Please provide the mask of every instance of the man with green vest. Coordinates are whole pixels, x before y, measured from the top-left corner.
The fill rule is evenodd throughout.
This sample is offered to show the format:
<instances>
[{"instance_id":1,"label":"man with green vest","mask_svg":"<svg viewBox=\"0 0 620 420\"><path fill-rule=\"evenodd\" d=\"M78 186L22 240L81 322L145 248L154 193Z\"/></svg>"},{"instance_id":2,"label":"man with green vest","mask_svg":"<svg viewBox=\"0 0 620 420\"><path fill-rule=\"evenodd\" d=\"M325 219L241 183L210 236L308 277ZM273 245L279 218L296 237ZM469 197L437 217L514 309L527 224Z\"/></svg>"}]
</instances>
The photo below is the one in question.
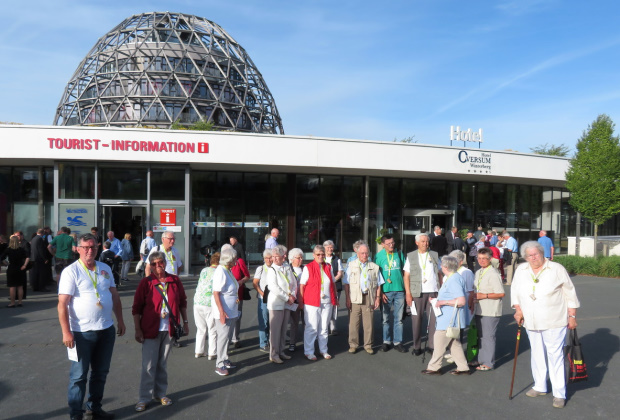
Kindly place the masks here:
<instances>
[{"instance_id":1,"label":"man with green vest","mask_svg":"<svg viewBox=\"0 0 620 420\"><path fill-rule=\"evenodd\" d=\"M376 256L375 260L381 271L382 276L385 282L382 286L382 295L383 305L382 310L383 338L382 351L387 352L392 344L392 340L396 350L402 353L407 352L402 344L403 328L402 322L405 299L405 290L402 272L405 260L401 252L395 250L395 241L392 235L387 234L381 237L381 241L383 248Z\"/></svg>"}]
</instances>

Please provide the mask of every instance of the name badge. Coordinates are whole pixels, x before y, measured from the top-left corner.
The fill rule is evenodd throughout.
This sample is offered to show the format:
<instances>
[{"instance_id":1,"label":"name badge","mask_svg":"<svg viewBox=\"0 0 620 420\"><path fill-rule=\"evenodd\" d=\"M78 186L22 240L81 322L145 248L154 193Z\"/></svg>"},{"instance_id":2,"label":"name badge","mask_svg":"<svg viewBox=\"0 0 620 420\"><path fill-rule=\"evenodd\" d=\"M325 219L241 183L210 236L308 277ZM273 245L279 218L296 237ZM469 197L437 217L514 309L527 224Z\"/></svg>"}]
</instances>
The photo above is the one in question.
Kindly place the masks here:
<instances>
[{"instance_id":1,"label":"name badge","mask_svg":"<svg viewBox=\"0 0 620 420\"><path fill-rule=\"evenodd\" d=\"M536 296L533 294L531 294L530 297L534 302L536 300Z\"/></svg>"}]
</instances>

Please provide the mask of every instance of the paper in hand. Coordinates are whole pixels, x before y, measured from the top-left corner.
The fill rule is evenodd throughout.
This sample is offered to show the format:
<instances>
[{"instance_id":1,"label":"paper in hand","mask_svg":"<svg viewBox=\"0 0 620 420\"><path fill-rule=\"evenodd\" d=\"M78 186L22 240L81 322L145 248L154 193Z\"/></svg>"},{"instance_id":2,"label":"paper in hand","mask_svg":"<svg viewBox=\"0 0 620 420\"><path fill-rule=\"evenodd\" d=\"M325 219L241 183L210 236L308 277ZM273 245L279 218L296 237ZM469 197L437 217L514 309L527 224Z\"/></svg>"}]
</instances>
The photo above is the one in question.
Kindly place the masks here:
<instances>
[{"instance_id":1,"label":"paper in hand","mask_svg":"<svg viewBox=\"0 0 620 420\"><path fill-rule=\"evenodd\" d=\"M79 361L78 359L77 346L78 345L74 344L73 348L71 348L67 347L68 357L69 360L72 361L78 362Z\"/></svg>"},{"instance_id":2,"label":"paper in hand","mask_svg":"<svg viewBox=\"0 0 620 420\"><path fill-rule=\"evenodd\" d=\"M438 299L436 298L432 298L430 301L436 317L438 317L442 315L442 311L440 307L436 307L436 304Z\"/></svg>"}]
</instances>

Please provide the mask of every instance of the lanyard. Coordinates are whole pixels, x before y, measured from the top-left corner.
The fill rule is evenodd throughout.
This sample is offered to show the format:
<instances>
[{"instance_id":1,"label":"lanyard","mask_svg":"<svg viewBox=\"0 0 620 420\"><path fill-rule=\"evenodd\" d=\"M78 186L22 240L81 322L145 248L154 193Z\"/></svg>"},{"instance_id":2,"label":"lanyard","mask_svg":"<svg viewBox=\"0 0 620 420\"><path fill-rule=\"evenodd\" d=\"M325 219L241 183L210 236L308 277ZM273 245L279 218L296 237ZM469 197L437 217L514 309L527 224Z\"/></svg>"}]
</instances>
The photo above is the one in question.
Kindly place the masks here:
<instances>
[{"instance_id":1,"label":"lanyard","mask_svg":"<svg viewBox=\"0 0 620 420\"><path fill-rule=\"evenodd\" d=\"M325 274L323 269L324 265L323 264L319 264L321 280L321 293L322 297L326 297L326 293L324 291L324 282Z\"/></svg>"},{"instance_id":2,"label":"lanyard","mask_svg":"<svg viewBox=\"0 0 620 420\"><path fill-rule=\"evenodd\" d=\"M239 286L237 281L232 274L229 268L222 266L224 268L226 275L229 279L232 278L232 283L234 284L235 292L236 294L238 291ZM237 304L239 300L237 298Z\"/></svg>"},{"instance_id":3,"label":"lanyard","mask_svg":"<svg viewBox=\"0 0 620 420\"><path fill-rule=\"evenodd\" d=\"M388 264L388 280L387 278L388 283L391 283L391 271L394 261L394 253L388 253L386 250L386 256ZM391 255L391 260L390 258Z\"/></svg>"},{"instance_id":4,"label":"lanyard","mask_svg":"<svg viewBox=\"0 0 620 420\"><path fill-rule=\"evenodd\" d=\"M477 288L479 293L480 291L480 283L482 278L486 273L491 266L490 265L483 270L479 271L480 273L479 278L478 276Z\"/></svg>"},{"instance_id":5,"label":"lanyard","mask_svg":"<svg viewBox=\"0 0 620 420\"><path fill-rule=\"evenodd\" d=\"M163 284L163 286L161 283L157 285L161 290L163 294L166 299L162 301L162 310L163 314L167 314L168 312L166 307L167 293L167 283Z\"/></svg>"},{"instance_id":6,"label":"lanyard","mask_svg":"<svg viewBox=\"0 0 620 420\"><path fill-rule=\"evenodd\" d=\"M82 261L80 258L80 263L86 272L90 279L94 288L96 294L97 300L97 306L101 307L100 298L100 296L97 287L97 279L96 262L95 265L95 275L94 280L91 274L91 272Z\"/></svg>"},{"instance_id":7,"label":"lanyard","mask_svg":"<svg viewBox=\"0 0 620 420\"><path fill-rule=\"evenodd\" d=\"M174 255L172 251L172 247L171 246L169 253L164 247L164 252L167 258L167 259L172 267L172 274L176 274L176 266L174 258Z\"/></svg>"},{"instance_id":8,"label":"lanyard","mask_svg":"<svg viewBox=\"0 0 620 420\"><path fill-rule=\"evenodd\" d=\"M542 273L547 267L544 267L536 276L532 273L530 273L532 279L534 284L533 285L533 294L535 293L535 289L536 285L539 281L539 279Z\"/></svg>"},{"instance_id":9,"label":"lanyard","mask_svg":"<svg viewBox=\"0 0 620 420\"><path fill-rule=\"evenodd\" d=\"M428 250L425 254L425 257L423 261L421 260L421 256L420 252L418 255L419 259L419 262L424 272L425 272L427 263L429 258L428 255Z\"/></svg>"}]
</instances>

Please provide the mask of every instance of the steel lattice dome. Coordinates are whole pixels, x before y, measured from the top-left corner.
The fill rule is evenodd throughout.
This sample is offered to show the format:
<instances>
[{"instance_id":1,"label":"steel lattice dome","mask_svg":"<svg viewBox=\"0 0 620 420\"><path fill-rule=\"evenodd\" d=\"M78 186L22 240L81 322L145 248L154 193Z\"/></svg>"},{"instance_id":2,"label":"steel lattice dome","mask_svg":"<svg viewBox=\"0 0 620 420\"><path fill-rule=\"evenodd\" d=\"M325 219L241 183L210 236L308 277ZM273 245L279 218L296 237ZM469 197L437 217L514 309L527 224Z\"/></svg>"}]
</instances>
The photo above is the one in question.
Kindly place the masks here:
<instances>
[{"instance_id":1,"label":"steel lattice dome","mask_svg":"<svg viewBox=\"0 0 620 420\"><path fill-rule=\"evenodd\" d=\"M282 123L273 98L262 76L244 49L219 25L203 18L180 13L158 12L135 15L126 19L99 40L80 64L65 89L54 119L54 125L78 125L170 128L174 122L187 126L201 120L212 122L217 129L278 134L284 134Z\"/></svg>"}]
</instances>

